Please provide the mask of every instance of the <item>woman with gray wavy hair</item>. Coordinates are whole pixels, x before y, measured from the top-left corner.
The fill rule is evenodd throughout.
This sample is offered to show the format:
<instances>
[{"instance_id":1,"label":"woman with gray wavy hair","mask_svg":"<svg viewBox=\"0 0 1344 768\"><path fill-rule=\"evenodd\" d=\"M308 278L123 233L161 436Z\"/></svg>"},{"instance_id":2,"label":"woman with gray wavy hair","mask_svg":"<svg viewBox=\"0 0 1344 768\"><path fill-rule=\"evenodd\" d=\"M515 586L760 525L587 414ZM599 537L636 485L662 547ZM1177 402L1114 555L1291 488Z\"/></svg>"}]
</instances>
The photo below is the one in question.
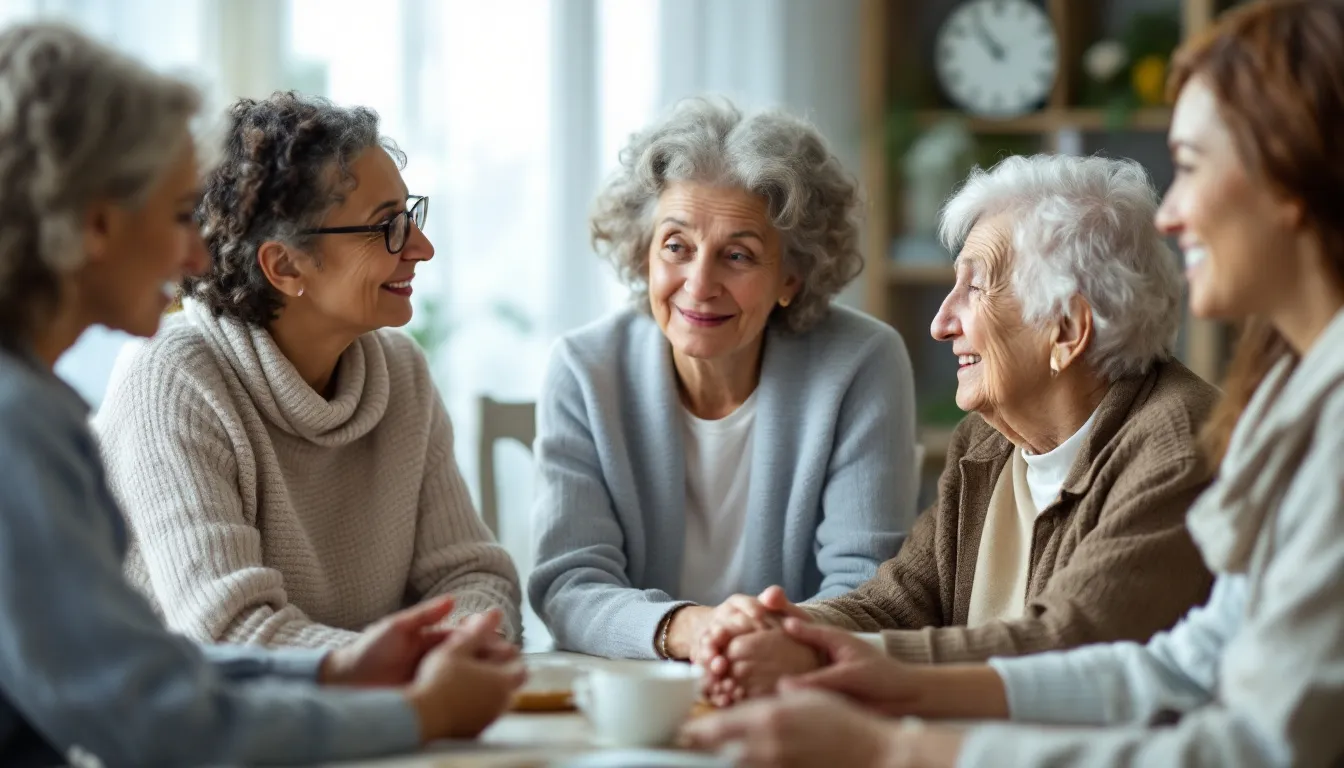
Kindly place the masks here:
<instances>
[{"instance_id":1,"label":"woman with gray wavy hair","mask_svg":"<svg viewBox=\"0 0 1344 768\"><path fill-rule=\"evenodd\" d=\"M1116 640L1145 641L1206 598L1212 581L1184 524L1187 509L1211 478L1196 438L1216 399L1216 390L1171 357L1180 321L1181 282L1176 260L1153 223L1158 199L1143 168L1133 160L1039 155L1007 158L990 171L976 170L943 209L940 235L956 259L956 282L932 322L932 336L949 344L959 363L956 403L969 414L954 431L935 506L921 516L901 553L881 567L877 577L849 595L796 608L778 588L761 593L757 609L872 633L871 640L897 659L920 663L975 661ZM707 636L712 695L720 702L772 692L780 676L814 670L826 657L781 632L718 625Z\"/></svg>"},{"instance_id":2,"label":"woman with gray wavy hair","mask_svg":"<svg viewBox=\"0 0 1344 768\"><path fill-rule=\"evenodd\" d=\"M554 349L538 414L537 456L542 484L535 505L536 569L529 582L530 599L561 648L612 657L688 659L702 626L749 593L777 583L795 600L840 596L866 581L900 546L913 515L915 496L913 383L905 345L891 326L830 303L861 270L854 185L811 125L775 111L746 116L727 103L695 99L678 105L666 119L632 138L621 156L621 168L599 197L591 223L594 243L636 295L635 306L563 338Z\"/></svg>"},{"instance_id":3,"label":"woman with gray wavy hair","mask_svg":"<svg viewBox=\"0 0 1344 768\"><path fill-rule=\"evenodd\" d=\"M396 615L337 651L293 651L283 655L235 647L202 647L170 631L120 572L129 537L87 424L88 406L52 372L55 360L94 323L142 336L153 334L180 278L205 272L209 263L193 213L199 192L196 146L188 126L201 100L192 86L157 74L66 27L40 24L0 30L0 489L0 763L7 766L300 764L408 751L433 738L476 735L504 708L522 673L508 664L517 651L494 635L500 616L492 615L448 636L432 627L453 607L448 599Z\"/></svg>"}]
</instances>

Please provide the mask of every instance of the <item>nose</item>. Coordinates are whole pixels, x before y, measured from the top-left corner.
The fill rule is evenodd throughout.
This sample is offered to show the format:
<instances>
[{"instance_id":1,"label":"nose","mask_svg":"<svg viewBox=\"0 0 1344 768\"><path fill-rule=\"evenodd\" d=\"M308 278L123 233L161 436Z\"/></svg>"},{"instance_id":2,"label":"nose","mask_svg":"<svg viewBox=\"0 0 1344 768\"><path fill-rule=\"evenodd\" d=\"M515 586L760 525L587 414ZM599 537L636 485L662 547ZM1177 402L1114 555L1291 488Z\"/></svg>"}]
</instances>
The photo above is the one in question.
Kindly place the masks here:
<instances>
[{"instance_id":1,"label":"nose","mask_svg":"<svg viewBox=\"0 0 1344 768\"><path fill-rule=\"evenodd\" d=\"M955 308L955 292L949 293L940 306L932 321L930 331L933 338L939 341L951 341L961 333L960 323Z\"/></svg>"},{"instance_id":2,"label":"nose","mask_svg":"<svg viewBox=\"0 0 1344 768\"><path fill-rule=\"evenodd\" d=\"M686 267L686 276L683 288L690 297L698 302L705 302L716 298L719 293L719 284L714 271L714 259L703 248L694 260L688 263Z\"/></svg>"},{"instance_id":3,"label":"nose","mask_svg":"<svg viewBox=\"0 0 1344 768\"><path fill-rule=\"evenodd\" d=\"M1167 237L1177 234L1180 228L1177 205L1172 194L1168 191L1161 202L1155 215L1154 223L1159 232Z\"/></svg>"},{"instance_id":4,"label":"nose","mask_svg":"<svg viewBox=\"0 0 1344 768\"><path fill-rule=\"evenodd\" d=\"M433 258L435 254L435 249L428 237L412 222L407 236L407 240L400 255L403 260L418 261L427 261Z\"/></svg>"}]
</instances>

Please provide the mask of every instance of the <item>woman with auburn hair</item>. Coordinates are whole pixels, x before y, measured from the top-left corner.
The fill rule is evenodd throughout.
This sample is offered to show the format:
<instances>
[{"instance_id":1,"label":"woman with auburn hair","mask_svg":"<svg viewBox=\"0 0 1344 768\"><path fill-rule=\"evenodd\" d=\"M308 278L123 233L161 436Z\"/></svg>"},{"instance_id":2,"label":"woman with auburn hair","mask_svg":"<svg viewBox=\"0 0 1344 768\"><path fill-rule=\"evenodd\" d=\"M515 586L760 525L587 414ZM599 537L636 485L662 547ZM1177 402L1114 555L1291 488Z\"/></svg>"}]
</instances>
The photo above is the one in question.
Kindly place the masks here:
<instances>
[{"instance_id":1,"label":"woman with auburn hair","mask_svg":"<svg viewBox=\"0 0 1344 768\"><path fill-rule=\"evenodd\" d=\"M913 667L892 660L851 634L789 620L785 629L826 656L828 667L784 683L785 697L694 722L686 736L700 746L742 740L748 765L1076 765L1331 766L1344 759L1344 575L1344 357L1344 221L1338 207L1344 182L1344 0L1267 0L1236 9L1177 53L1169 88L1177 97L1169 140L1177 175L1156 217L1160 229L1177 239L1184 254L1191 309L1199 317L1247 323L1218 414L1206 432L1206 448L1220 464L1219 477L1191 510L1188 525L1217 581L1208 603L1147 644L1117 643L951 668ZM954 731L908 719L896 728L817 689L839 692L880 713L964 719L1009 718L1013 721L1091 727L1069 730L993 724Z\"/></svg>"}]
</instances>

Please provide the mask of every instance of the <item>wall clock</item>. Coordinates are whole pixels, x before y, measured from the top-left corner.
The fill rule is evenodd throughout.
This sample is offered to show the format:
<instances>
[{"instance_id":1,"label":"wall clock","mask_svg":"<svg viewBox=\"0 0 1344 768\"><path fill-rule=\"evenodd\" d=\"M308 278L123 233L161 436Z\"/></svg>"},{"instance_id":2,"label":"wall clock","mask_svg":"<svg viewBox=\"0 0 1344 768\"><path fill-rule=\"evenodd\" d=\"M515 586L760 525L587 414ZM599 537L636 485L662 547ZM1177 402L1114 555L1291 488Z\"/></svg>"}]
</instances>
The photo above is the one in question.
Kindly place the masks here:
<instances>
[{"instance_id":1,"label":"wall clock","mask_svg":"<svg viewBox=\"0 0 1344 768\"><path fill-rule=\"evenodd\" d=\"M936 72L946 94L958 106L977 115L993 118L1006 118L1020 115L1040 107L1048 97L1058 74L1059 60L1056 30L1045 10L1031 0L970 0L957 7L939 31L936 46Z\"/></svg>"}]
</instances>

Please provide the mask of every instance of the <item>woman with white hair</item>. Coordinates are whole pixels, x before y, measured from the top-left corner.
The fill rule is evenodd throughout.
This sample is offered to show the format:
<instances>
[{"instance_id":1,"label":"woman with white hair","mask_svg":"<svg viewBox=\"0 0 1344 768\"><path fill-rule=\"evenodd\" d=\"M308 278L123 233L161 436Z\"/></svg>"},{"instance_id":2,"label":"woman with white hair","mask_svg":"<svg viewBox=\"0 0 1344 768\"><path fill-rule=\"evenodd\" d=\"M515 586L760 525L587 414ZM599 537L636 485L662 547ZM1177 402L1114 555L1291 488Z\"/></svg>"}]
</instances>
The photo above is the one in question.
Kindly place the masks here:
<instances>
[{"instance_id":1,"label":"woman with white hair","mask_svg":"<svg viewBox=\"0 0 1344 768\"><path fill-rule=\"evenodd\" d=\"M426 740L477 735L504 709L522 678L514 648L496 635L502 615L494 610L451 632L436 627L454 607L451 597L431 601L377 623L340 650L277 653L226 646L205 648L169 631L121 572L129 537L87 424L88 406L51 372L56 359L94 323L142 336L154 334L180 277L202 273L209 263L193 213L199 194L199 169L189 124L201 100L192 86L159 75L64 26L28 25L0 31L0 305L0 651L0 764L12 766L63 764L116 766L302 764L413 750Z\"/></svg>"},{"instance_id":2,"label":"woman with white hair","mask_svg":"<svg viewBox=\"0 0 1344 768\"><path fill-rule=\"evenodd\" d=\"M1186 510L1210 479L1196 438L1216 400L1215 390L1171 357L1180 318L1181 283L1175 259L1152 222L1158 201L1144 170L1134 161L1042 155L1008 158L989 171L976 170L943 210L941 238L956 257L956 282L931 324L933 337L948 343L959 361L957 404L970 413L955 430L935 506L920 517L901 553L883 565L877 577L850 594L797 609L774 588L715 626L698 653L715 674L710 691L719 702L772 692L780 675L816 669L822 658L778 629L748 633L763 614L788 614L865 633L891 656L915 663L957 662L1018 655L1109 640L1148 640L1206 597L1212 582L1184 525Z\"/></svg>"},{"instance_id":3,"label":"woman with white hair","mask_svg":"<svg viewBox=\"0 0 1344 768\"><path fill-rule=\"evenodd\" d=\"M591 221L594 243L636 293L636 306L567 336L555 346L539 408L537 450L541 486L535 506L537 565L529 586L530 599L562 648L611 657L687 659L702 627L733 593L780 584L792 600L835 597L858 587L898 550L913 515L915 497L913 377L903 341L891 327L830 301L861 270L856 188L813 127L775 111L746 116L726 103L694 100L680 104L668 118L634 137L621 155L621 168L602 193Z\"/></svg>"}]
</instances>

